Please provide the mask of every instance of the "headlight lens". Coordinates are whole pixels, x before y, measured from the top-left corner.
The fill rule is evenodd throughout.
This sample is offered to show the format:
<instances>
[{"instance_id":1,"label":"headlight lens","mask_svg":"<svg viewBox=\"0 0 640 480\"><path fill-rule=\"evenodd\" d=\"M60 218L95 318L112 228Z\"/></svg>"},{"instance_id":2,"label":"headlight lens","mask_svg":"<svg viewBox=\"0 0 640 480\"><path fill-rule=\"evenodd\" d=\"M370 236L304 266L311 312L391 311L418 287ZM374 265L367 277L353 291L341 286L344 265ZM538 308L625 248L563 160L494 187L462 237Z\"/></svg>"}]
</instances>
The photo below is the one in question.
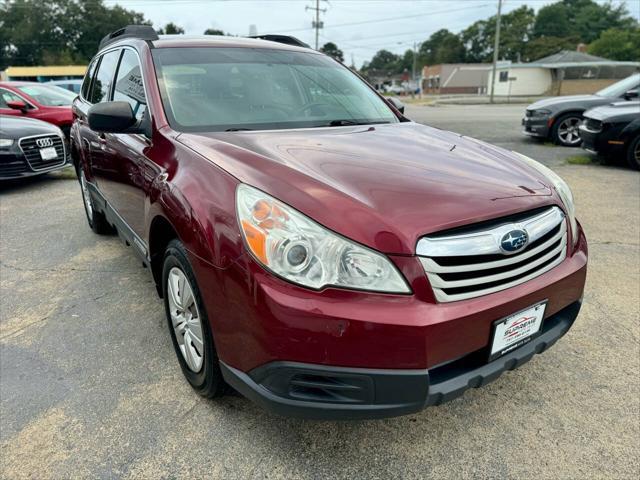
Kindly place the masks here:
<instances>
[{"instance_id":1,"label":"headlight lens","mask_svg":"<svg viewBox=\"0 0 640 480\"><path fill-rule=\"evenodd\" d=\"M565 181L549 168L530 158L517 152L512 152L514 153L527 164L535 168L548 178L560 197L565 207L569 220L572 236L572 240L574 247L577 242L578 236L578 232L577 221L575 215L575 207L572 193L569 187Z\"/></svg>"},{"instance_id":2,"label":"headlight lens","mask_svg":"<svg viewBox=\"0 0 640 480\"><path fill-rule=\"evenodd\" d=\"M533 110L532 112L532 116L537 117L546 117L550 115L552 111L544 109L539 109L537 110Z\"/></svg>"},{"instance_id":3,"label":"headlight lens","mask_svg":"<svg viewBox=\"0 0 640 480\"><path fill-rule=\"evenodd\" d=\"M294 283L316 289L331 286L392 293L411 293L410 289L401 274L386 256L348 240L328 230L294 209L259 190L242 183L237 190L236 199L238 220L247 246L259 262L274 273Z\"/></svg>"},{"instance_id":4,"label":"headlight lens","mask_svg":"<svg viewBox=\"0 0 640 480\"><path fill-rule=\"evenodd\" d=\"M14 140L12 139L8 139L0 138L0 148L8 148L12 146L14 142Z\"/></svg>"}]
</instances>

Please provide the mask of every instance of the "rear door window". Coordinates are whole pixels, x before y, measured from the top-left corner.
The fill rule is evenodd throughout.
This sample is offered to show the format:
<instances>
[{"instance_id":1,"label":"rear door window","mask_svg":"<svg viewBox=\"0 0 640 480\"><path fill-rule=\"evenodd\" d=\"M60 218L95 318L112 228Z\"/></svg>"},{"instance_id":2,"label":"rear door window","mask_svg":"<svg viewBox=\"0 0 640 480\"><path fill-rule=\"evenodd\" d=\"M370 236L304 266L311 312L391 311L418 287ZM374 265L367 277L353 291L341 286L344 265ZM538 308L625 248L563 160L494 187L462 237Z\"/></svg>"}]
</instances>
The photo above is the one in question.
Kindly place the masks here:
<instances>
[{"instance_id":1,"label":"rear door window","mask_svg":"<svg viewBox=\"0 0 640 480\"><path fill-rule=\"evenodd\" d=\"M99 65L98 70L92 85L90 97L87 99L93 104L110 101L110 93L117 65L121 50L114 50L103 55Z\"/></svg>"},{"instance_id":2,"label":"rear door window","mask_svg":"<svg viewBox=\"0 0 640 480\"><path fill-rule=\"evenodd\" d=\"M147 107L146 99L139 61L136 53L129 49L125 49L119 66L114 88L113 101L125 101L129 103L136 118L139 122L143 117Z\"/></svg>"}]
</instances>

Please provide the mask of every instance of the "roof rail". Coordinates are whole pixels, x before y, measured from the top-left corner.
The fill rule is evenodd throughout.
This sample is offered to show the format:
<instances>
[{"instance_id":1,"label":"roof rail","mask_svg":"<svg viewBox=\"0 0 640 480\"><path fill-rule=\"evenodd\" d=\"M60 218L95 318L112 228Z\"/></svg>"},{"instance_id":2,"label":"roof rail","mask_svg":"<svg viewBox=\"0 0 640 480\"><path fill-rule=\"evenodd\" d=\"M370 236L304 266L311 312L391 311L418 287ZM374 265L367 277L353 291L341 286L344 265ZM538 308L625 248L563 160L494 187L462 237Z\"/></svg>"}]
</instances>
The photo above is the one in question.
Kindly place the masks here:
<instances>
[{"instance_id":1,"label":"roof rail","mask_svg":"<svg viewBox=\"0 0 640 480\"><path fill-rule=\"evenodd\" d=\"M310 48L309 45L296 38L292 36L285 35L269 34L264 35L258 35L247 37L249 38L260 39L284 44L306 48Z\"/></svg>"},{"instance_id":2,"label":"roof rail","mask_svg":"<svg viewBox=\"0 0 640 480\"><path fill-rule=\"evenodd\" d=\"M105 36L101 41L98 48L101 49L113 42L126 38L136 38L147 41L154 41L159 39L156 31L149 25L128 25Z\"/></svg>"}]
</instances>

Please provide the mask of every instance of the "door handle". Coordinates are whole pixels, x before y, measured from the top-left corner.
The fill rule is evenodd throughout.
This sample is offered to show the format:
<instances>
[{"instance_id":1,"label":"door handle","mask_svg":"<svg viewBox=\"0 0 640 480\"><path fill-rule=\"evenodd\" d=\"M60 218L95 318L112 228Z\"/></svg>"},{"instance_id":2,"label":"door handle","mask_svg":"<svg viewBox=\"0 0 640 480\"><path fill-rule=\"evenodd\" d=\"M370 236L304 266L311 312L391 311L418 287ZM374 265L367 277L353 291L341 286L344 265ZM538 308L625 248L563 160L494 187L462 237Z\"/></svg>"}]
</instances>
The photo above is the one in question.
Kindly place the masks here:
<instances>
[{"instance_id":1,"label":"door handle","mask_svg":"<svg viewBox=\"0 0 640 480\"><path fill-rule=\"evenodd\" d=\"M99 141L101 150L105 150L106 148L106 141L107 141L106 137L104 133L99 133L98 136Z\"/></svg>"}]
</instances>

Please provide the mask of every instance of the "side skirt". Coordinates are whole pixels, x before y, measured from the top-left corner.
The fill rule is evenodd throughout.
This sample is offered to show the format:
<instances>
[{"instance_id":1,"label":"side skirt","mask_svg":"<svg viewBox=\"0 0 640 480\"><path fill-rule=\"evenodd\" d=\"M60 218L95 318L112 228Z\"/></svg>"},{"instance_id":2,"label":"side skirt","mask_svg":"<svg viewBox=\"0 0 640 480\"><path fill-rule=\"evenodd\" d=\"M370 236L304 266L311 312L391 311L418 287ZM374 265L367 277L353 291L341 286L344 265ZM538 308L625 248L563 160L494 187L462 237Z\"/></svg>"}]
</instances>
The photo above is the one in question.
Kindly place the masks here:
<instances>
[{"instance_id":1,"label":"side skirt","mask_svg":"<svg viewBox=\"0 0 640 480\"><path fill-rule=\"evenodd\" d=\"M122 241L128 246L132 246L135 253L142 261L145 267L150 267L151 263L148 246L133 230L108 202L93 183L87 182L88 187L94 203L94 207L105 215L109 223L114 227Z\"/></svg>"}]
</instances>

